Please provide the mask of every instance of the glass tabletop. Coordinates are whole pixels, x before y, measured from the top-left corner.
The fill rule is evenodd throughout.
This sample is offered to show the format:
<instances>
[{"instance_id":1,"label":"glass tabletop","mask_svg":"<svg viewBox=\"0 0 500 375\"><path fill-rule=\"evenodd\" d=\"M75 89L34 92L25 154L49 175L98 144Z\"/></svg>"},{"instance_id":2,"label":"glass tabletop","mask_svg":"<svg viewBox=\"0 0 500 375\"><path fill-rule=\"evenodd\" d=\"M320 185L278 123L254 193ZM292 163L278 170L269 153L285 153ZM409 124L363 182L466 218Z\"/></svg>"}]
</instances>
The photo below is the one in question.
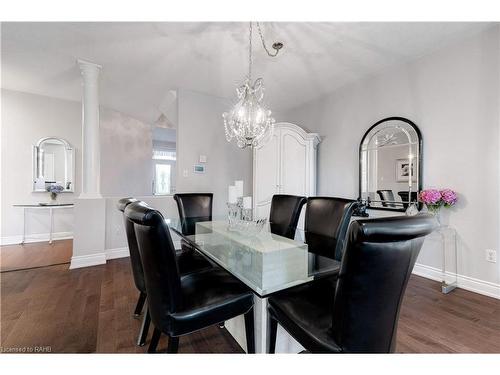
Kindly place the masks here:
<instances>
[{"instance_id":1,"label":"glass tabletop","mask_svg":"<svg viewBox=\"0 0 500 375\"><path fill-rule=\"evenodd\" d=\"M193 245L196 249L243 282L259 296L264 297L281 290L312 281L312 280L337 274L340 269L340 262L335 260L308 252L307 244L270 233L268 224L259 234L251 235L232 230L225 218L213 218L213 221L198 221L191 226L191 235L183 234L181 222L177 219L167 219L166 221L170 228Z\"/></svg>"},{"instance_id":2,"label":"glass tabletop","mask_svg":"<svg viewBox=\"0 0 500 375\"><path fill-rule=\"evenodd\" d=\"M53 207L51 208L58 207L63 207L74 206L74 203L36 203L32 204L15 204L12 206L17 207L35 208L39 207L43 208L44 207Z\"/></svg>"}]
</instances>

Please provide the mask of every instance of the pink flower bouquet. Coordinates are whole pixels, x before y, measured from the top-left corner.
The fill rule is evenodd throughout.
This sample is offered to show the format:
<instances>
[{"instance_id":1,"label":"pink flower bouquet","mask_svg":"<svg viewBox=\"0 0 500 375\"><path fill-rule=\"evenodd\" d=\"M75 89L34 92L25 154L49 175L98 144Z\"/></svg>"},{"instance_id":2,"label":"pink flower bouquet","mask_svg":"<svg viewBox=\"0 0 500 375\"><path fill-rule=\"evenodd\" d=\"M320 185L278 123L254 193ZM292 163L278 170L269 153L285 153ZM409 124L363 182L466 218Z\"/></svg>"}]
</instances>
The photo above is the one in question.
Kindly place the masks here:
<instances>
[{"instance_id":1,"label":"pink flower bouquet","mask_svg":"<svg viewBox=\"0 0 500 375\"><path fill-rule=\"evenodd\" d=\"M457 200L458 200L456 192L450 189L444 189L440 190L434 189L427 189L419 192L419 200L427 206L430 211L435 212L439 211L442 206L446 207L450 207L456 204Z\"/></svg>"}]
</instances>

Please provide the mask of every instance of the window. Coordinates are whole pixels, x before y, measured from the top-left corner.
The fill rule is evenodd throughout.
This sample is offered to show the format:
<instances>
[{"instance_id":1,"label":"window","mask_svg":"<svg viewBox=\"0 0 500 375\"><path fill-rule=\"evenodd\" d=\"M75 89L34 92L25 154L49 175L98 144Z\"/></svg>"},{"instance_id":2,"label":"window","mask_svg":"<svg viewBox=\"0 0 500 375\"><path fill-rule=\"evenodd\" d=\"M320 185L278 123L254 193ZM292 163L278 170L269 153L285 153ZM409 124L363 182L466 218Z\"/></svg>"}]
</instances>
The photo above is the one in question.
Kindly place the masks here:
<instances>
[{"instance_id":1,"label":"window","mask_svg":"<svg viewBox=\"0 0 500 375\"><path fill-rule=\"evenodd\" d=\"M167 195L175 193L176 169L176 130L156 127L153 131L152 165L153 172L152 193L155 195Z\"/></svg>"},{"instance_id":2,"label":"window","mask_svg":"<svg viewBox=\"0 0 500 375\"><path fill-rule=\"evenodd\" d=\"M155 166L155 195L163 195L171 193L171 188L170 184L171 180L171 165L167 164L163 164L157 163Z\"/></svg>"},{"instance_id":3,"label":"window","mask_svg":"<svg viewBox=\"0 0 500 375\"><path fill-rule=\"evenodd\" d=\"M153 149L153 159L156 160L171 160L176 161L176 151L174 150L167 150Z\"/></svg>"}]
</instances>

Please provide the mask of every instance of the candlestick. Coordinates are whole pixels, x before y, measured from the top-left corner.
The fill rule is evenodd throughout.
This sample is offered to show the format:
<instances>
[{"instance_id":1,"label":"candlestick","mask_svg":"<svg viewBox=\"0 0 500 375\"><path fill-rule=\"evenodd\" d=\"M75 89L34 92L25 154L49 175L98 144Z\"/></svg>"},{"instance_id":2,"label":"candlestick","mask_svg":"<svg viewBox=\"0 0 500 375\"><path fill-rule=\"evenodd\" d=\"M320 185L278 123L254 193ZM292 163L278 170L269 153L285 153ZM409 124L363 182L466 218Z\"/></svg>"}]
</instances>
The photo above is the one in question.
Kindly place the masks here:
<instances>
[{"instance_id":1,"label":"candlestick","mask_svg":"<svg viewBox=\"0 0 500 375\"><path fill-rule=\"evenodd\" d=\"M246 196L248 197L243 197L243 208L246 209L251 209L252 207L252 197L250 196Z\"/></svg>"},{"instance_id":2,"label":"candlestick","mask_svg":"<svg viewBox=\"0 0 500 375\"><path fill-rule=\"evenodd\" d=\"M237 203L237 191L236 186L232 186L232 185L228 187L228 203L234 204Z\"/></svg>"},{"instance_id":3,"label":"candlestick","mask_svg":"<svg viewBox=\"0 0 500 375\"><path fill-rule=\"evenodd\" d=\"M236 191L237 197L243 197L243 180L236 180L235 183Z\"/></svg>"}]
</instances>

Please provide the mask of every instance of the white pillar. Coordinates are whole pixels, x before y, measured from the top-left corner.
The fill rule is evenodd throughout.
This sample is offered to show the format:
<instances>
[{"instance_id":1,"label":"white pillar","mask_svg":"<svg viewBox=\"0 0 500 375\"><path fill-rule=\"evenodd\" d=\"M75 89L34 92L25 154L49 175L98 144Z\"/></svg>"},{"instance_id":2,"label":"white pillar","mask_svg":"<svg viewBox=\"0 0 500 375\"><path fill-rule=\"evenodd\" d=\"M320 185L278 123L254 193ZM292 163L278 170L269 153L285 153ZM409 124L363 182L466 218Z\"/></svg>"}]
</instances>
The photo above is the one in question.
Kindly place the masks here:
<instances>
[{"instance_id":1,"label":"white pillar","mask_svg":"<svg viewBox=\"0 0 500 375\"><path fill-rule=\"evenodd\" d=\"M82 96L82 188L79 198L87 199L102 198L100 191L100 146L99 123L99 74L102 67L97 64L79 59L77 62L81 71L83 95Z\"/></svg>"},{"instance_id":2,"label":"white pillar","mask_svg":"<svg viewBox=\"0 0 500 375\"><path fill-rule=\"evenodd\" d=\"M73 255L71 261L70 269L106 263L105 235L106 223L106 200L100 195L100 152L99 119L99 74L102 66L87 61L77 60L82 76L82 187L80 196L75 201L74 214L75 218L73 236Z\"/></svg>"}]
</instances>

